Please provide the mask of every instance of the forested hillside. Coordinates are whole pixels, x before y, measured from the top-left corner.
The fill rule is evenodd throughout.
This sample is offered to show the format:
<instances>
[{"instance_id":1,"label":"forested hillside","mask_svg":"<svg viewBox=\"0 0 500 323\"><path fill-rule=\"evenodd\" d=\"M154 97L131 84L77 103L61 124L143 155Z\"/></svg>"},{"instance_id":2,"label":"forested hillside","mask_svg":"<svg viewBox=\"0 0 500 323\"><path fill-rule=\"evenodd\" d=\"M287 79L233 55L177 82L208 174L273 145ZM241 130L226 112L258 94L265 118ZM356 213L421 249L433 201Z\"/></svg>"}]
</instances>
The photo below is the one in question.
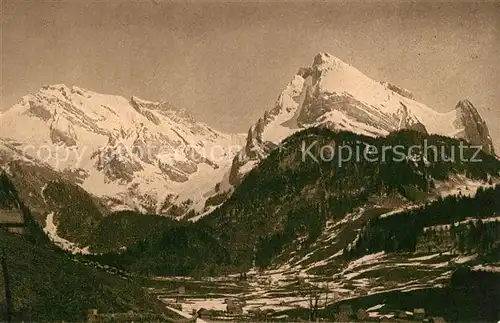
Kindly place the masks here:
<instances>
[{"instance_id":1,"label":"forested hillside","mask_svg":"<svg viewBox=\"0 0 500 323\"><path fill-rule=\"evenodd\" d=\"M440 136L431 136L412 131L402 131L383 138L370 138L347 132L336 133L323 129L308 129L289 138L254 170L250 173L227 201L208 216L193 224L181 222L131 245L128 249L119 255L107 254L104 261L127 268L155 274L171 275L219 273L226 271L243 271L249 269L255 260L258 266L264 267L270 265L287 245L299 243L295 248L305 248L313 243L323 231L328 221L341 221L345 215L356 208L372 204L374 200L392 197L396 204L419 204L438 197L440 193L436 188L436 183L445 182L453 176L461 175L472 180L487 182L499 176L500 164L495 157L482 153L477 157L484 160L478 164L457 159L453 161L441 160L431 151L427 158L415 154L399 162L392 151L388 151L385 161L374 162L363 159L350 159L339 166L339 155L328 161L319 159L320 149L323 145L349 146L354 151L372 145L382 151L383 147L401 145L407 149L415 145L434 145L443 149L444 154L450 156L454 149L458 152L461 141ZM314 142L318 142L311 151L319 160L303 160L302 145L308 146ZM464 154L465 159L474 157L475 149L465 149Z\"/></svg>"},{"instance_id":2,"label":"forested hillside","mask_svg":"<svg viewBox=\"0 0 500 323\"><path fill-rule=\"evenodd\" d=\"M483 255L494 254L498 255L500 244L500 185L495 188L479 189L475 197L459 196L449 196L415 210L401 212L389 216L372 219L359 234L355 243L345 249L344 256L349 259L357 258L364 255L381 251L390 252L440 251L477 252Z\"/></svg>"},{"instance_id":3,"label":"forested hillside","mask_svg":"<svg viewBox=\"0 0 500 323\"><path fill-rule=\"evenodd\" d=\"M119 312L138 311L142 312L161 311L161 305L154 299L150 298L146 291L132 281L105 272L99 269L76 262L69 255L53 246L46 237L37 223L31 216L29 211L20 200L12 183L5 173L0 173L0 210L16 208L23 212L26 229L24 235L10 233L0 227L0 257L5 256L5 263L9 280L9 288L12 299L13 321L85 321L88 309L95 308L102 312ZM2 278L0 286L0 304L5 304L5 285ZM0 321L7 320L6 307L2 306L0 312ZM2 269L0 277L5 277Z\"/></svg>"}]
</instances>

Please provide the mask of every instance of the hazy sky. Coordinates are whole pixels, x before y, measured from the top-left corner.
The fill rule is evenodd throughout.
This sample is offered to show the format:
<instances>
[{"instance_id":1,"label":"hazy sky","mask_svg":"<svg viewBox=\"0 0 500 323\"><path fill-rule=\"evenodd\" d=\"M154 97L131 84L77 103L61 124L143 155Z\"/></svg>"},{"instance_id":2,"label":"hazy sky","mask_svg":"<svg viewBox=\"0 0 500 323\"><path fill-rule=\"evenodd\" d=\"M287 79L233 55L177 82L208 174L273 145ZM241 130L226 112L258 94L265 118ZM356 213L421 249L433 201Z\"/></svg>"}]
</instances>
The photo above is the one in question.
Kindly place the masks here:
<instances>
[{"instance_id":1,"label":"hazy sky","mask_svg":"<svg viewBox=\"0 0 500 323\"><path fill-rule=\"evenodd\" d=\"M499 153L500 149L500 6L493 2L399 2L394 0L352 2L348 4L298 1L288 2L177 2L161 0L127 1L41 1L2 0L2 20L1 109L8 108L26 94L35 91L45 84L64 83L69 86L76 85L98 92L116 94L129 97L133 94L148 100L165 100L186 108L199 119L221 130L244 132L272 105L283 88L300 66L310 65L317 51L326 51L353 65L375 80L388 80L413 91L419 100L441 111L451 110L461 98L469 98L488 122Z\"/></svg>"}]
</instances>

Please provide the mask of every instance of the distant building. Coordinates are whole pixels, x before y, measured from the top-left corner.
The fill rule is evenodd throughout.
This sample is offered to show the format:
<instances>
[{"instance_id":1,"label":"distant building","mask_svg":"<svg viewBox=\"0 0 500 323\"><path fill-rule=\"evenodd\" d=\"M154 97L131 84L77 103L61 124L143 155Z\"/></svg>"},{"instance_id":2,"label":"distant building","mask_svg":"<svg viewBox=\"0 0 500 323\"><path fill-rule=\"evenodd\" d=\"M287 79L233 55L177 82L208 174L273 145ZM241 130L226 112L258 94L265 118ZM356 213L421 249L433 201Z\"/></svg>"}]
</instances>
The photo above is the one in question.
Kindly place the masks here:
<instances>
[{"instance_id":1,"label":"distant building","mask_svg":"<svg viewBox=\"0 0 500 323\"><path fill-rule=\"evenodd\" d=\"M98 310L96 309L89 309L87 312L87 321L90 322L95 322L97 319L98 314Z\"/></svg>"},{"instance_id":2,"label":"distant building","mask_svg":"<svg viewBox=\"0 0 500 323\"><path fill-rule=\"evenodd\" d=\"M226 312L229 314L239 315L243 314L243 309L241 305L236 303L230 302L226 307Z\"/></svg>"},{"instance_id":3,"label":"distant building","mask_svg":"<svg viewBox=\"0 0 500 323\"><path fill-rule=\"evenodd\" d=\"M25 230L24 217L20 210L0 210L0 228L3 228L11 233L24 234Z\"/></svg>"},{"instance_id":4,"label":"distant building","mask_svg":"<svg viewBox=\"0 0 500 323\"><path fill-rule=\"evenodd\" d=\"M414 315L414 317L413 315L414 320L423 320L425 317L425 309L421 308L417 308L413 310Z\"/></svg>"},{"instance_id":5,"label":"distant building","mask_svg":"<svg viewBox=\"0 0 500 323\"><path fill-rule=\"evenodd\" d=\"M210 311L208 309L202 308L200 309L199 309L197 313L199 318L209 318L211 315Z\"/></svg>"},{"instance_id":6,"label":"distant building","mask_svg":"<svg viewBox=\"0 0 500 323\"><path fill-rule=\"evenodd\" d=\"M273 309L266 309L262 311L262 314L265 316L267 316L275 313L276 311Z\"/></svg>"},{"instance_id":7,"label":"distant building","mask_svg":"<svg viewBox=\"0 0 500 323\"><path fill-rule=\"evenodd\" d=\"M400 319L404 319L408 318L408 313L407 315L406 311L398 311L396 317Z\"/></svg>"}]
</instances>

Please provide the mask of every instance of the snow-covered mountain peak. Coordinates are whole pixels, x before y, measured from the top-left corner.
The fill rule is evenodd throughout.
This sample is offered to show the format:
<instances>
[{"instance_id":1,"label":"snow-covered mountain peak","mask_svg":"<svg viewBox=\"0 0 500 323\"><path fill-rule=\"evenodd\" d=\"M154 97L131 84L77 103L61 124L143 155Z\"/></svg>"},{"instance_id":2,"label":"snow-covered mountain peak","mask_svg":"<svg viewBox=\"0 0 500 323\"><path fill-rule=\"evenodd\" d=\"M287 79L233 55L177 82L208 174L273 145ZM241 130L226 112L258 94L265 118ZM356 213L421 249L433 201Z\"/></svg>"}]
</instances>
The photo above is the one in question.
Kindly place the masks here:
<instances>
[{"instance_id":1,"label":"snow-covered mountain peak","mask_svg":"<svg viewBox=\"0 0 500 323\"><path fill-rule=\"evenodd\" d=\"M350 65L344 62L340 59L328 53L324 52L320 52L315 56L312 67L319 70L339 70L350 67Z\"/></svg>"},{"instance_id":2,"label":"snow-covered mountain peak","mask_svg":"<svg viewBox=\"0 0 500 323\"><path fill-rule=\"evenodd\" d=\"M302 71L306 71L309 70L309 73L302 74L303 77L312 76L312 84L318 86L324 91L329 92L337 92L348 89L352 90L357 87L373 85L373 81L356 68L336 57L328 53L318 53L315 57L312 66Z\"/></svg>"},{"instance_id":3,"label":"snow-covered mountain peak","mask_svg":"<svg viewBox=\"0 0 500 323\"><path fill-rule=\"evenodd\" d=\"M433 134L438 134L465 139L473 144L482 145L486 152L493 153L493 145L486 125L475 108L468 100L460 101L455 109L447 113L441 113L415 100L414 95L408 90L387 82L381 82L373 80L354 67L327 53L318 53L310 67L301 67L279 96L273 109L265 113L249 131L246 147L236 156L230 174L231 183L237 185L243 176L278 143L300 129L317 126L324 126L334 130L345 130L369 136L382 136L401 129L411 129Z\"/></svg>"},{"instance_id":4,"label":"snow-covered mountain peak","mask_svg":"<svg viewBox=\"0 0 500 323\"><path fill-rule=\"evenodd\" d=\"M80 88L58 84L44 87L34 94L23 97L21 101L0 115L0 136L7 144L2 148L20 150L31 160L38 160L63 173L78 174L78 183L89 192L135 208L145 208L151 212L162 212L173 203L191 200L189 208L202 209L209 192L222 178L234 155L241 146L242 136L221 133L196 120L185 110L176 108L166 102L147 101L134 96L130 99L114 95L102 94ZM169 195L169 203L164 201Z\"/></svg>"}]
</instances>

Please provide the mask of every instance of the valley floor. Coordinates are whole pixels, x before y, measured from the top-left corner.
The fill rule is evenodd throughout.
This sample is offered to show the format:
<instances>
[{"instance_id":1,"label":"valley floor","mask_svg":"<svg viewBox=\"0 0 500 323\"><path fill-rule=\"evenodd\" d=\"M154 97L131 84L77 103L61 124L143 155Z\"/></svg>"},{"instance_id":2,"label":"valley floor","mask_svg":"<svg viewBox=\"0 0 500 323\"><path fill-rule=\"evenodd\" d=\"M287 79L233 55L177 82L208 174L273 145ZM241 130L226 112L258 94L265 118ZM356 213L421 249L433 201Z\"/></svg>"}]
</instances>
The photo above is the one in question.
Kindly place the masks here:
<instances>
[{"instance_id":1,"label":"valley floor","mask_svg":"<svg viewBox=\"0 0 500 323\"><path fill-rule=\"evenodd\" d=\"M149 291L168 304L174 304L185 314L201 313L203 319L208 318L230 319L234 317L259 319L270 318L274 320L286 320L294 318L291 313L302 310L308 311L314 295L319 295L318 308L326 308L362 298L372 298L376 304L367 304L362 308L355 308L366 312L366 320L394 318L404 312L411 318L414 308L396 308L384 304L379 298L383 300L388 293L402 293L407 295L416 292L447 289L454 270L461 266L466 265L478 270L487 270L500 272L500 267L497 263L486 266L476 265L477 255L459 256L448 253L440 253L404 255L377 253L352 261L337 273L331 276L309 274L301 269L288 266L259 272L254 270L246 273L246 279L241 279L240 275L195 280L181 277L156 277ZM235 316L226 315L233 310Z\"/></svg>"}]
</instances>

